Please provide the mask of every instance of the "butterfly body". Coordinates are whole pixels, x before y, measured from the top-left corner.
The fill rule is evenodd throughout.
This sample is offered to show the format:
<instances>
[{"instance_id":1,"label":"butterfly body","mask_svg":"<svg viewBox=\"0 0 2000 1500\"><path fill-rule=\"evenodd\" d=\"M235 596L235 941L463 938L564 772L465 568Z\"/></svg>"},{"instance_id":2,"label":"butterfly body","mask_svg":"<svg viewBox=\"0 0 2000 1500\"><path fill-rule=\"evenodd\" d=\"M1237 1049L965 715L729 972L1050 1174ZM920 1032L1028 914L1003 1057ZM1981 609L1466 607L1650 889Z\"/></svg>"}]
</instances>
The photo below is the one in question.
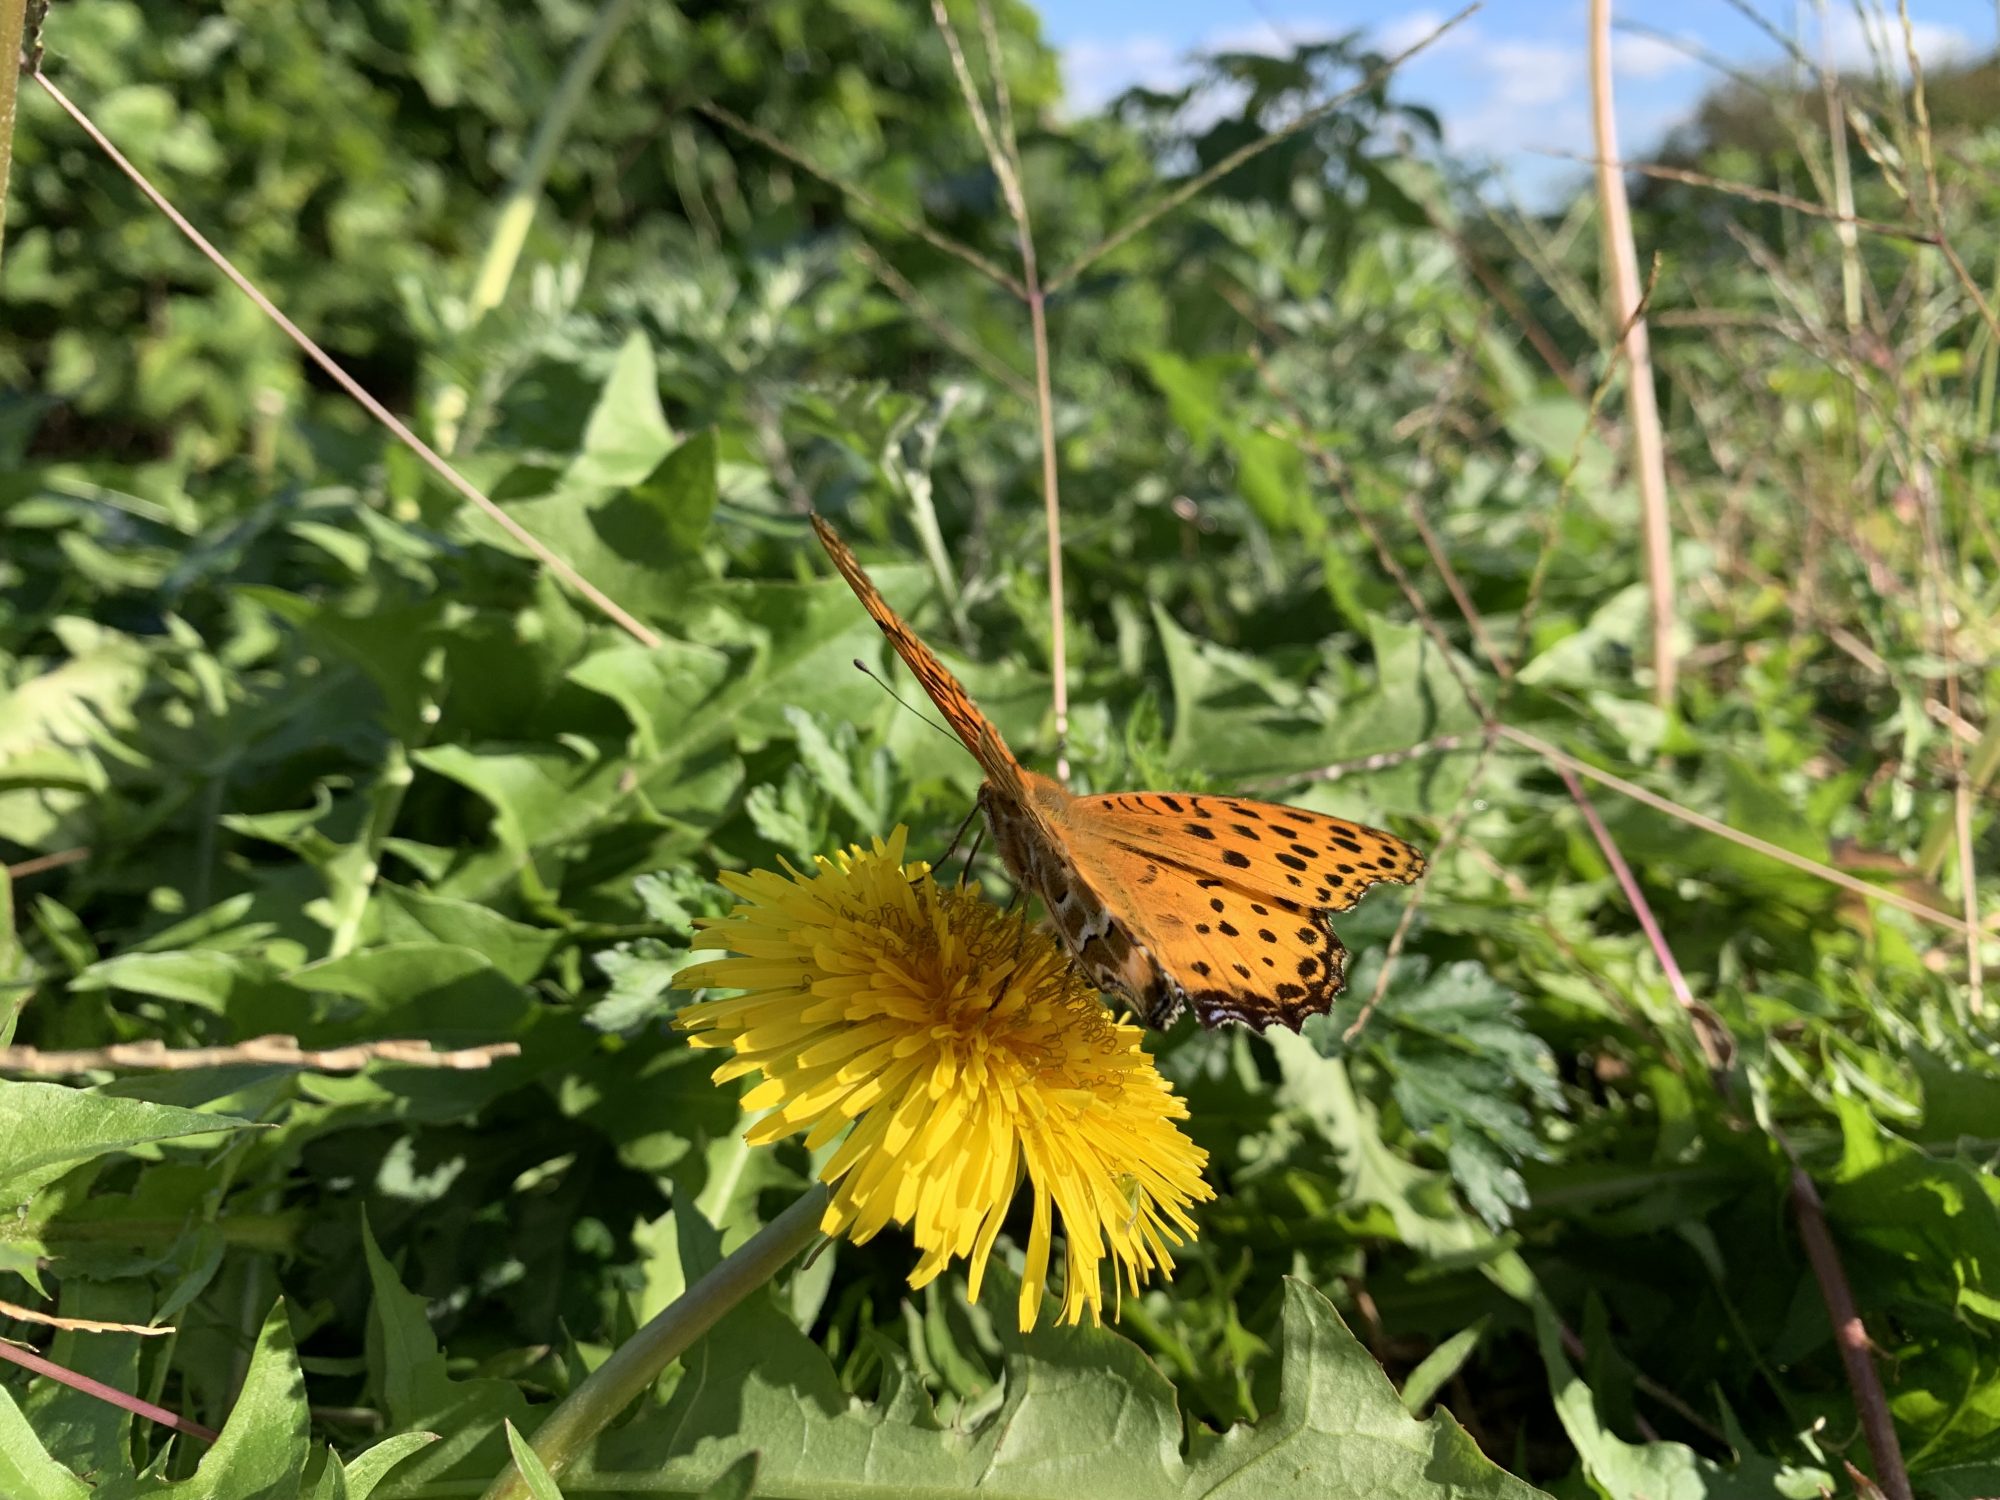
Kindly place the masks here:
<instances>
[{"instance_id":1,"label":"butterfly body","mask_svg":"<svg viewBox=\"0 0 2000 1500\"><path fill-rule=\"evenodd\" d=\"M1329 915L1349 909L1376 882L1413 882L1425 869L1423 854L1392 834L1303 809L1227 796L1153 791L1077 797L1056 781L1021 765L953 676L887 604L838 535L816 515L815 529L835 565L985 773L978 802L1002 860L1019 884L1040 896L1058 933L1094 984L1129 997L1147 1024L1165 1028L1189 1005L1205 1027L1233 1021L1260 1030L1274 1021L1296 1030L1308 1016L1328 1011L1343 982L1346 950L1330 928Z\"/></svg>"}]
</instances>

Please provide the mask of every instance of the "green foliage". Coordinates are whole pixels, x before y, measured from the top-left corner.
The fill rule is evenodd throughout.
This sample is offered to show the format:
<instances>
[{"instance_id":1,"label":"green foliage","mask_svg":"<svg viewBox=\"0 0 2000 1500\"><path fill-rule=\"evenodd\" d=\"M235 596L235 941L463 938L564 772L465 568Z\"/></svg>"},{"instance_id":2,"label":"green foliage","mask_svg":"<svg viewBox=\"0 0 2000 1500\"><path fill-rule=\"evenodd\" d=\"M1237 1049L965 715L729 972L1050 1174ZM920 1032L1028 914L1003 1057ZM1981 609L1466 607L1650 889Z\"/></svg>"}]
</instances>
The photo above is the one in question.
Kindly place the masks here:
<instances>
[{"instance_id":1,"label":"green foliage","mask_svg":"<svg viewBox=\"0 0 2000 1500\"><path fill-rule=\"evenodd\" d=\"M668 1028L697 919L728 910L715 870L769 867L909 824L917 857L940 856L978 786L963 750L848 666L856 656L910 698L876 630L819 560L802 512L824 510L1026 759L1068 754L1076 787L1242 788L1398 828L1437 855L1421 896L1379 891L1341 920L1351 987L1303 1037L1179 1031L1156 1040L1219 1189L1173 1279L1125 1298L1117 1329L1011 1331L1018 1247L974 1306L955 1272L913 1294L899 1237L830 1247L736 1309L558 1481L580 1493L1211 1493L1815 1495L1873 1463L1792 1214L1786 1136L1820 1187L1920 1496L2000 1492L2000 1066L1955 936L1606 788L1589 789L1632 887L1544 761L1484 734L1481 709L1707 818L1940 911L1962 911L1954 787L1968 785L1975 905L1993 851L1983 730L1994 642L1996 345L1970 294L1925 246L1682 187L1642 203L1679 521L1687 676L1673 705L1653 701L1635 494L1589 382L1607 376L1590 234L1498 218L1392 135L1434 140L1431 117L1379 81L1069 278L1049 302L1072 723L1058 748L1033 343L1019 302L899 223L917 219L1010 267L1015 233L937 35L876 4L638 7L570 131L504 305L475 319L468 299L493 213L593 7L169 6L70 0L48 27L57 75L259 282L534 536L660 639L642 644L331 392L33 95L18 136L0 363L0 902L0 1041L56 1049L225 1047L277 1032L319 1049L401 1038L519 1049L486 1068L315 1072L259 1061L0 1084L0 1297L75 1321L174 1326L171 1337L10 1323L58 1364L221 1430L210 1448L25 1371L0 1379L0 1493L352 1497L471 1493L513 1463L535 1495L559 1492L527 1449L551 1405L805 1188L819 1164L798 1142L748 1151L738 1093ZM1210 61L1194 96L1129 95L1102 119L1065 119L1032 15L1002 4L996 22L1044 273L1054 275L1167 191L1375 66L1359 39ZM1856 205L1881 219L1923 202L1906 92L1857 93ZM1811 186L1825 111L1781 112L1787 143L1697 142L1705 171ZM1992 131L1965 126L1941 160L1953 230L1987 221ZM725 128L704 103L747 117L887 212ZM1697 1009L1681 1004L1630 891L1654 913ZM1973 286L1994 284L1990 236L1959 241ZM966 7L968 66L991 66Z\"/></svg>"}]
</instances>

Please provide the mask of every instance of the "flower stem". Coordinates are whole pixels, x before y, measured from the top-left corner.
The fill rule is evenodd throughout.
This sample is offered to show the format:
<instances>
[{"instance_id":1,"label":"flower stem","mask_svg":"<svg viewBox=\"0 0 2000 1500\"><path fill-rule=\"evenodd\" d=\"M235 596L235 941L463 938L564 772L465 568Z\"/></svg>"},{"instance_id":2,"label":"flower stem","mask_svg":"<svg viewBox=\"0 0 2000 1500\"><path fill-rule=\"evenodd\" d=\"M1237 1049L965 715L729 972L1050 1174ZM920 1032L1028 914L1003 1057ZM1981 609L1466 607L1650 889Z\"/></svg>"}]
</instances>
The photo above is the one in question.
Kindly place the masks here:
<instances>
[{"instance_id":1,"label":"flower stem","mask_svg":"<svg viewBox=\"0 0 2000 1500\"><path fill-rule=\"evenodd\" d=\"M729 1255L636 1333L556 1407L536 1431L532 1448L557 1480L617 1414L649 1388L657 1377L746 1296L770 1280L784 1265L813 1242L829 1197L828 1188L817 1184L749 1240ZM526 1500L529 1490L517 1467L511 1463L486 1491L483 1500Z\"/></svg>"}]
</instances>

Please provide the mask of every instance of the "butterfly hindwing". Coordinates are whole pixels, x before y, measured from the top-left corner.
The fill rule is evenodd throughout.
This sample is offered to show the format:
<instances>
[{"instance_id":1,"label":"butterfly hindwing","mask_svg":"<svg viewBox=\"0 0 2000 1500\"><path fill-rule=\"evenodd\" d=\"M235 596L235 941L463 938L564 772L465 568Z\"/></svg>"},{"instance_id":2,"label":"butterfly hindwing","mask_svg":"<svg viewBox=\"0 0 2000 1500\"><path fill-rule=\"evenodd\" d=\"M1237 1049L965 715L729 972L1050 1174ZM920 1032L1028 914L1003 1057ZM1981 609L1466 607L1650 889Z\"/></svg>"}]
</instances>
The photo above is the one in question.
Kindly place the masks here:
<instances>
[{"instance_id":1,"label":"butterfly hindwing","mask_svg":"<svg viewBox=\"0 0 2000 1500\"><path fill-rule=\"evenodd\" d=\"M1069 808L1070 849L1080 875L1158 973L1149 994L1134 993L1144 1010L1165 1009L1176 994L1192 1005L1204 1026L1231 1019L1261 1029L1274 1020L1295 1030L1307 1016L1327 1011L1344 982L1345 950L1331 929L1329 915L1350 909L1372 884L1411 882L1425 869L1423 855L1393 834L1301 809L1237 798L1152 792L1077 798Z\"/></svg>"}]
</instances>

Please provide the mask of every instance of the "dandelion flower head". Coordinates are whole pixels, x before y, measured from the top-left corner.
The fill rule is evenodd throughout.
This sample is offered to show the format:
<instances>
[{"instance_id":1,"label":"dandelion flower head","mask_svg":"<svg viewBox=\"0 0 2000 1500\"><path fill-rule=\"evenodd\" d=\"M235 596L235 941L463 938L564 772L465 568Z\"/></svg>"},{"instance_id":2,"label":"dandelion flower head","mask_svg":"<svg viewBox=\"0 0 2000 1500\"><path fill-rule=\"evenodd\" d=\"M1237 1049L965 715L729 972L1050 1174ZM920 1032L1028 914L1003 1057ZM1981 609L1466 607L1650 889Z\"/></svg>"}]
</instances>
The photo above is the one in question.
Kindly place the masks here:
<instances>
[{"instance_id":1,"label":"dandelion flower head","mask_svg":"<svg viewBox=\"0 0 2000 1500\"><path fill-rule=\"evenodd\" d=\"M720 876L739 903L728 916L704 922L695 946L729 951L681 971L677 986L742 990L741 995L692 1003L675 1020L696 1046L733 1049L714 1075L718 1082L759 1073L744 1106L767 1113L747 1132L753 1146L805 1130L808 1149L820 1150L847 1132L820 1174L835 1189L821 1227L863 1243L891 1223L907 1225L921 1254L910 1284L922 1287L959 1256L968 1260L969 1295L975 1300L995 1241L1022 1174L1032 1189L1032 1215L1019 1308L1020 1327L1032 1327L1046 1286L1055 1218L1061 1217L1068 1256L1062 1321L1101 1320L1104 1261L1112 1261L1115 1296L1173 1268L1171 1249L1194 1235L1189 1205L1213 1196L1201 1175L1207 1157L1174 1124L1188 1114L1141 1046L1141 1029L1115 1020L1051 939L972 892L937 888L924 864L904 865L905 828L883 841L815 860L816 869Z\"/></svg>"}]
</instances>

